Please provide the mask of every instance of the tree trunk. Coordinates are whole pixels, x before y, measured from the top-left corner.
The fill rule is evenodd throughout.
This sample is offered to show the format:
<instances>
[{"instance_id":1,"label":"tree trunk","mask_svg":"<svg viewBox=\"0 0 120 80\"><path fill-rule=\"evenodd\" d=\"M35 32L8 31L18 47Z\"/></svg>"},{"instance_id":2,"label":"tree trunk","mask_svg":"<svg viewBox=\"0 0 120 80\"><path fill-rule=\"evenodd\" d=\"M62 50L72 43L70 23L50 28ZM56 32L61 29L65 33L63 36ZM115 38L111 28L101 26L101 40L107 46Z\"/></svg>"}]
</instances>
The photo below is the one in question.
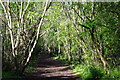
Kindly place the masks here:
<instances>
[{"instance_id":1,"label":"tree trunk","mask_svg":"<svg viewBox=\"0 0 120 80\"><path fill-rule=\"evenodd\" d=\"M57 28L58 35L57 40L58 38L58 58L60 58L60 46L59 35L59 28Z\"/></svg>"},{"instance_id":2,"label":"tree trunk","mask_svg":"<svg viewBox=\"0 0 120 80\"><path fill-rule=\"evenodd\" d=\"M118 27L120 27L120 12L118 15Z\"/></svg>"},{"instance_id":3,"label":"tree trunk","mask_svg":"<svg viewBox=\"0 0 120 80\"><path fill-rule=\"evenodd\" d=\"M94 34L94 28L93 26L91 33L91 37L94 45L100 57L100 58L104 65L104 69L108 69L107 70L108 75L110 71L109 70L108 65L106 61L102 55L102 54L99 50L99 48L95 39Z\"/></svg>"},{"instance_id":4,"label":"tree trunk","mask_svg":"<svg viewBox=\"0 0 120 80\"><path fill-rule=\"evenodd\" d=\"M71 45L72 41L71 43L71 39L70 35L71 37L70 33L70 29L69 26L70 28L69 23L67 27L68 27L68 39L69 37L68 44L69 48L68 48L69 60L70 62L72 60L71 49Z\"/></svg>"},{"instance_id":5,"label":"tree trunk","mask_svg":"<svg viewBox=\"0 0 120 80\"><path fill-rule=\"evenodd\" d=\"M26 61L22 70L21 75L23 71L24 72L25 69L29 63L29 61L31 57L33 50L35 47L37 43L39 37L40 29L42 25L43 20L48 7L47 8L48 0L47 1L43 12L42 17L39 24L37 31L36 38L32 47L29 53Z\"/></svg>"}]
</instances>

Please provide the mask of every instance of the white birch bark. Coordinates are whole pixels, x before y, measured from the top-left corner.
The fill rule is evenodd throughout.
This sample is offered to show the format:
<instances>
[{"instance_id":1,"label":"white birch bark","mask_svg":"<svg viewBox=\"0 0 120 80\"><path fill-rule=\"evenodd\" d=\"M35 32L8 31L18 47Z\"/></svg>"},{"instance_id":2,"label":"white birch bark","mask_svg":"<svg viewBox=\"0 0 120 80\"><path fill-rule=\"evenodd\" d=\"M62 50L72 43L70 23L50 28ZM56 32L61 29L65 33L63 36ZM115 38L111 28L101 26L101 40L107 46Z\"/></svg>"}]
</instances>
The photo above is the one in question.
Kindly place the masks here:
<instances>
[{"instance_id":1,"label":"white birch bark","mask_svg":"<svg viewBox=\"0 0 120 80\"><path fill-rule=\"evenodd\" d=\"M42 17L37 30L37 33L35 41L30 51L27 59L25 63L25 67L27 65L29 61L34 48L35 48L39 35L40 29L41 26L46 12L48 1L47 1L45 6L44 11L42 15Z\"/></svg>"}]
</instances>

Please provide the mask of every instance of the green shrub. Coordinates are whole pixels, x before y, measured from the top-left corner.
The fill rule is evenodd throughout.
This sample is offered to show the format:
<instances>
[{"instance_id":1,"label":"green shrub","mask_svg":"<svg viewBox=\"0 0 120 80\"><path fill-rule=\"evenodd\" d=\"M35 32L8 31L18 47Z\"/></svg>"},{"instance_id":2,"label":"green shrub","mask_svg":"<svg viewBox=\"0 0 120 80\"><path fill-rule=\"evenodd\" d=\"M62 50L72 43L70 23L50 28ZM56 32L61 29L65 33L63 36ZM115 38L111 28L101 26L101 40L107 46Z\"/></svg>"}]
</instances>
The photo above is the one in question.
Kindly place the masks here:
<instances>
[{"instance_id":1,"label":"green shrub","mask_svg":"<svg viewBox=\"0 0 120 80\"><path fill-rule=\"evenodd\" d=\"M95 80L99 80L103 75L103 73L101 72L102 71L97 68L93 66L87 65L88 66L82 65L77 65L73 70L76 74L81 75L79 76L86 80L91 80L89 79Z\"/></svg>"},{"instance_id":2,"label":"green shrub","mask_svg":"<svg viewBox=\"0 0 120 80\"><path fill-rule=\"evenodd\" d=\"M17 75L15 71L11 70L13 71L5 72L3 70L2 75L2 79L6 79L13 78L21 78L21 77Z\"/></svg>"},{"instance_id":3,"label":"green shrub","mask_svg":"<svg viewBox=\"0 0 120 80\"><path fill-rule=\"evenodd\" d=\"M103 74L100 69L99 69L95 67L91 67L90 70L90 72L92 76L92 78L96 79L100 79L103 75Z\"/></svg>"}]
</instances>

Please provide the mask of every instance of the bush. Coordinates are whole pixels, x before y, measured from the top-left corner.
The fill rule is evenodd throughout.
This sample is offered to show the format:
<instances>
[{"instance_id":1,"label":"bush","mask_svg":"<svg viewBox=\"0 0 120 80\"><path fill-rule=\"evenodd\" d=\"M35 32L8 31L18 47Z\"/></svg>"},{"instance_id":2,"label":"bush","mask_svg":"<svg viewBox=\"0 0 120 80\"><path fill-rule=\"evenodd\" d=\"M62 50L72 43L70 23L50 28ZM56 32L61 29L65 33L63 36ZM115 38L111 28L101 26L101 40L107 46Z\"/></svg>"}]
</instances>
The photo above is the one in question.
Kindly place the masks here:
<instances>
[{"instance_id":1,"label":"bush","mask_svg":"<svg viewBox=\"0 0 120 80\"><path fill-rule=\"evenodd\" d=\"M112 78L116 79L120 78L120 72L118 68L114 68L110 70L110 74L109 75L105 74L104 75L102 78L110 78L114 79Z\"/></svg>"},{"instance_id":2,"label":"bush","mask_svg":"<svg viewBox=\"0 0 120 80\"><path fill-rule=\"evenodd\" d=\"M2 75L2 79L6 79L13 78L20 78L22 77L18 76L14 70L12 70L8 72L4 72L3 70Z\"/></svg>"},{"instance_id":3,"label":"bush","mask_svg":"<svg viewBox=\"0 0 120 80\"><path fill-rule=\"evenodd\" d=\"M86 80L91 80L89 79L95 80L99 80L103 75L103 73L101 72L102 71L97 68L93 66L87 65L88 66L82 65L77 65L73 71L77 74L81 75L79 76Z\"/></svg>"}]
</instances>

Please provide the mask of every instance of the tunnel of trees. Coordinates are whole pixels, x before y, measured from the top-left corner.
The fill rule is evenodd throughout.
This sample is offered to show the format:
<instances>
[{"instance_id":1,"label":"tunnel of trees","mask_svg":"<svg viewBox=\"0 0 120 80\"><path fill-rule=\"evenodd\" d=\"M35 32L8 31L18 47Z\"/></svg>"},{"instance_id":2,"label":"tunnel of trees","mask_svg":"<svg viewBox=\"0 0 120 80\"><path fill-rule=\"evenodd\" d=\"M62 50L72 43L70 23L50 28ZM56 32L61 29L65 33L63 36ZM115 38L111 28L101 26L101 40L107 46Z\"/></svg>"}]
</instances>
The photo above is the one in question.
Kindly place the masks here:
<instances>
[{"instance_id":1,"label":"tunnel of trees","mask_svg":"<svg viewBox=\"0 0 120 80\"><path fill-rule=\"evenodd\" d=\"M120 2L52 2L48 1L44 2L30 2L30 0L27 1L29 2L23 2L22 0L19 2L9 2L9 0L7 2L3 2L0 0L0 19L2 22L1 28L2 38L2 57L3 75L11 70L17 72L17 75L21 75L25 72L26 68L28 68L32 61L31 59L39 53L42 53L57 57L57 59L63 60L69 63L72 67L73 71L77 73L84 79L88 78L89 77L96 78L94 77L101 78L119 78L120 74Z\"/></svg>"}]
</instances>

